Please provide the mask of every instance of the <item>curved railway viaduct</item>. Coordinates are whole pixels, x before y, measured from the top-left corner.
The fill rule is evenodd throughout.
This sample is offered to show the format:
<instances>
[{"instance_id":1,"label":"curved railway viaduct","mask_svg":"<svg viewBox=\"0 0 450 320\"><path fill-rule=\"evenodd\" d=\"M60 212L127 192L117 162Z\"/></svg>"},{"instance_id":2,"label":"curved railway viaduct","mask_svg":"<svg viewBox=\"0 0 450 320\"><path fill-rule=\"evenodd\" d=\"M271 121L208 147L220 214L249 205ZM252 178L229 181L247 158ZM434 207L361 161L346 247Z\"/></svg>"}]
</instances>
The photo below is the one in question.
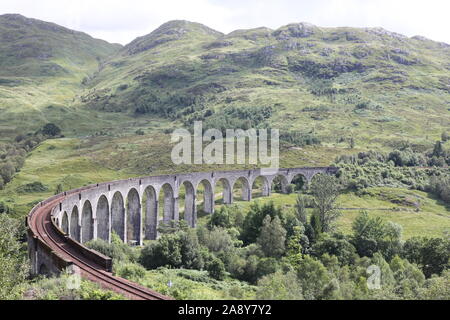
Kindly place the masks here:
<instances>
[{"instance_id":1,"label":"curved railway viaduct","mask_svg":"<svg viewBox=\"0 0 450 320\"><path fill-rule=\"evenodd\" d=\"M252 198L252 190L257 181L261 188L262 196L270 196L275 178L281 183L282 192L286 192L288 185L298 176L303 176L308 184L316 174L336 174L337 168L331 167L307 167L300 168L279 169L275 174L261 169L230 171L201 172L185 174L153 176L116 181L92 185L62 193L54 196L40 203L31 211L26 220L28 235L28 249L32 267L31 274L57 274L62 270L71 266L77 266L81 271L82 276L99 283L104 287L126 295L134 299L168 299L166 297L121 278L112 275L112 259L87 248L82 244L94 239L101 239L110 242L113 230L126 243L142 246L144 239L153 240L158 237L157 228L161 224L184 219L190 227L195 227L197 222L197 195L202 189L203 199L203 212L213 213L216 195L215 191L221 189L223 203L230 205L233 201L233 189L240 188L242 192L242 200L249 202ZM180 210L179 198L182 194L184 200L184 210Z\"/></svg>"}]
</instances>

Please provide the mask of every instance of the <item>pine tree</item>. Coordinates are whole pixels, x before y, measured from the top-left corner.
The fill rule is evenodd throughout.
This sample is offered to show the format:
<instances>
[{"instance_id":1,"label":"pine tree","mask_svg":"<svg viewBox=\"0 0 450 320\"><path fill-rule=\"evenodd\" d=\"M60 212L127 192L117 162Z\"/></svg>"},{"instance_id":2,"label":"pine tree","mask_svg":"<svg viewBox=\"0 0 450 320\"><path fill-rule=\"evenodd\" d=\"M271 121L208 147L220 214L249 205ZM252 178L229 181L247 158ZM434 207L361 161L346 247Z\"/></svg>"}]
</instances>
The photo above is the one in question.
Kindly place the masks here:
<instances>
[{"instance_id":1,"label":"pine tree","mask_svg":"<svg viewBox=\"0 0 450 320\"><path fill-rule=\"evenodd\" d=\"M305 200L304 196L300 195L299 194L296 201L295 210L296 208L297 217L302 224L305 225L306 225L307 221L306 210L305 204Z\"/></svg>"},{"instance_id":2,"label":"pine tree","mask_svg":"<svg viewBox=\"0 0 450 320\"><path fill-rule=\"evenodd\" d=\"M283 227L280 220L278 216L273 219L268 215L263 219L263 224L260 235L257 240L257 241L265 255L269 257L279 257L283 255L285 251L286 231Z\"/></svg>"}]
</instances>

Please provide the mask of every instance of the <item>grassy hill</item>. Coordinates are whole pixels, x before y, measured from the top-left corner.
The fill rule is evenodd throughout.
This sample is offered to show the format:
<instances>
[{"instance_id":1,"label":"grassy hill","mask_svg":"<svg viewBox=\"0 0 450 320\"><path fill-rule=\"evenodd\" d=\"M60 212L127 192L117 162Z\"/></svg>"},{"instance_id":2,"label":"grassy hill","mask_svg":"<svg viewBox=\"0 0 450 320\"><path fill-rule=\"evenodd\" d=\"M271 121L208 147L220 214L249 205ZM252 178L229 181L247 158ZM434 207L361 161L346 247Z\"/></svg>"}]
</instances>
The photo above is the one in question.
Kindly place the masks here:
<instances>
[{"instance_id":1,"label":"grassy hill","mask_svg":"<svg viewBox=\"0 0 450 320\"><path fill-rule=\"evenodd\" d=\"M55 24L27 18L20 15L9 14L0 16L0 127L1 139L6 139L28 130L32 130L49 121L59 122L63 118L76 120L70 107L75 97L84 88L83 83L96 72L104 59L119 50L121 46L110 44L102 40L95 39L86 34L64 28Z\"/></svg>"},{"instance_id":2,"label":"grassy hill","mask_svg":"<svg viewBox=\"0 0 450 320\"><path fill-rule=\"evenodd\" d=\"M353 136L357 146L391 148L406 140L423 148L428 147L450 124L450 46L420 37L410 38L378 28L321 28L305 23L291 24L276 30L262 28L235 31L225 35L198 24L185 21L170 21L147 36L136 39L108 60L91 80L79 103L92 109L110 112L124 112L132 115L155 114L190 125L193 120L204 120L209 126L234 125L260 125L247 113L261 113L263 107L272 110L263 125L279 128L286 132L295 130L316 136L326 145L337 147L347 146L349 138ZM239 117L233 108L247 108L241 120L232 119Z\"/></svg>"}]
</instances>

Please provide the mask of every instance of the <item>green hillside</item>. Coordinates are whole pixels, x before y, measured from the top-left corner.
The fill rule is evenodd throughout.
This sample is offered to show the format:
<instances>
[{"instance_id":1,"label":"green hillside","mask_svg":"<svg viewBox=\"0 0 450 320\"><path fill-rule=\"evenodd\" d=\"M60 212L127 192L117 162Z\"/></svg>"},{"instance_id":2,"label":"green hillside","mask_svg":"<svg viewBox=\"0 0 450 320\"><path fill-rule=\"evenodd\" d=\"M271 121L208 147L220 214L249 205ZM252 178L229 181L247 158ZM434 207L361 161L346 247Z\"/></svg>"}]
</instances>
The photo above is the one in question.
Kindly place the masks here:
<instances>
[{"instance_id":1,"label":"green hillside","mask_svg":"<svg viewBox=\"0 0 450 320\"><path fill-rule=\"evenodd\" d=\"M105 63L99 73L92 78L79 103L92 109L110 112L125 112L131 115L155 114L190 125L193 120L203 120L210 126L246 126L245 121L232 119L241 116L234 108L246 108L242 118L254 126L272 126L287 132L294 130L318 136L323 143L334 146L345 146L352 135L358 146L384 147L391 148L405 140L427 148L450 124L450 81L449 70L450 46L420 37L410 38L378 28L369 29L345 28L321 28L305 23L291 24L276 30L264 28L236 31L225 35L198 24L185 21L170 21L145 37L138 38ZM264 124L255 121L245 113L262 113L262 107L271 110Z\"/></svg>"},{"instance_id":2,"label":"green hillside","mask_svg":"<svg viewBox=\"0 0 450 320\"><path fill-rule=\"evenodd\" d=\"M31 129L36 129L40 125L50 120L59 121L63 118L75 118L71 113L70 105L84 87L84 83L99 69L103 60L120 49L121 45L113 45L101 40L95 39L86 34L64 28L55 24L27 18L20 15L9 14L0 16L0 128L1 138L5 139Z\"/></svg>"}]
</instances>

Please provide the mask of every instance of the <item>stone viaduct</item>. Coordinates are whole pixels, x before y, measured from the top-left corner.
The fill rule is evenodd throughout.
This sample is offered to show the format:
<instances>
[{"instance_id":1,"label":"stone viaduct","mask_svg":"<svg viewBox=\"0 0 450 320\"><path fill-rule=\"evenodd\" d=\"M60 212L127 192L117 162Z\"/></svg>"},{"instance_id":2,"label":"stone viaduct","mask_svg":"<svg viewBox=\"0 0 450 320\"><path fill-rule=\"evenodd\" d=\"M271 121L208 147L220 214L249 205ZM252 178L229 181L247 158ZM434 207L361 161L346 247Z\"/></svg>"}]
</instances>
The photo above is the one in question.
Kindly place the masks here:
<instances>
[{"instance_id":1,"label":"stone viaduct","mask_svg":"<svg viewBox=\"0 0 450 320\"><path fill-rule=\"evenodd\" d=\"M144 239L155 240L158 235L157 229L160 224L176 220L184 219L190 227L195 227L197 222L197 196L203 189L203 211L207 213L213 213L216 194L214 192L220 188L222 195L223 203L230 205L233 201L233 190L239 188L242 192L242 200L249 202L252 198L252 190L257 180L262 191L262 196L270 196L274 180L278 177L277 181L281 182L282 191L286 193L286 188L297 176L302 175L308 184L316 174L336 174L337 168L331 167L307 167L301 168L280 169L269 173L263 169L232 171L220 171L144 177L98 184L80 189L76 192L70 192L64 193L61 201L52 210L52 216L59 228L72 239L80 243L85 243L93 239L102 239L110 242L112 231L116 232L124 242L142 246ZM180 210L179 200L184 195L184 210ZM180 189L184 189L184 194L180 193ZM180 211L185 212L180 217Z\"/></svg>"}]
</instances>

